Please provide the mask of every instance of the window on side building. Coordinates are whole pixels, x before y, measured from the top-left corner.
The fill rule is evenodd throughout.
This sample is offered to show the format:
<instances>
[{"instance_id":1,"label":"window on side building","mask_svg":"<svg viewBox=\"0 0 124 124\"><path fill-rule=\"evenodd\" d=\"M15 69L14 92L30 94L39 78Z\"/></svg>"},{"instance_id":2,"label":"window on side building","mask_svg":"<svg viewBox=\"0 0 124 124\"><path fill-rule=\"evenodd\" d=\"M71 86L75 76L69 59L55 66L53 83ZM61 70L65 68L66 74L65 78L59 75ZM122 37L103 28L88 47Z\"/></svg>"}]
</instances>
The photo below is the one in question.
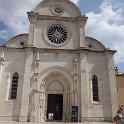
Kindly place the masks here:
<instances>
[{"instance_id":1,"label":"window on side building","mask_svg":"<svg viewBox=\"0 0 124 124\"><path fill-rule=\"evenodd\" d=\"M93 96L93 100L94 102L98 102L99 101L99 97L98 84L98 79L96 75L93 75L92 78L92 88Z\"/></svg>"},{"instance_id":2,"label":"window on side building","mask_svg":"<svg viewBox=\"0 0 124 124\"><path fill-rule=\"evenodd\" d=\"M18 83L19 76L18 73L14 73L13 76L12 81L11 90L10 99L14 99L12 100L16 99L17 95Z\"/></svg>"}]
</instances>

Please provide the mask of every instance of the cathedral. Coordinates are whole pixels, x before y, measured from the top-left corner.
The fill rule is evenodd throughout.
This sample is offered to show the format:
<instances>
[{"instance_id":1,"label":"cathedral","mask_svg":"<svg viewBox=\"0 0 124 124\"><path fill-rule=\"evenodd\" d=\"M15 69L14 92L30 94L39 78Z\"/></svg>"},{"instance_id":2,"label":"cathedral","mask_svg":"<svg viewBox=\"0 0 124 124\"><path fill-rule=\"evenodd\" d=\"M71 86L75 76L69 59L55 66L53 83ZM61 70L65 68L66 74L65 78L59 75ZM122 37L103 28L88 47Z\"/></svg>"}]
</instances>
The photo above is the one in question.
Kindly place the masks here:
<instances>
[{"instance_id":1,"label":"cathedral","mask_svg":"<svg viewBox=\"0 0 124 124\"><path fill-rule=\"evenodd\" d=\"M27 13L30 24L29 27L29 33L20 34L12 38L7 42L3 45L0 46L0 121L8 121L31 122L35 122L60 121L64 122L66 118L66 113L69 112L69 121L81 122L88 121L111 121L116 112L118 106L117 97L117 93L115 73L114 66L114 54L117 52L114 50L108 49L99 41L91 37L85 36L85 27L88 18L80 12L79 8L75 4L68 0L44 0L35 7L33 11Z\"/></svg>"}]
</instances>

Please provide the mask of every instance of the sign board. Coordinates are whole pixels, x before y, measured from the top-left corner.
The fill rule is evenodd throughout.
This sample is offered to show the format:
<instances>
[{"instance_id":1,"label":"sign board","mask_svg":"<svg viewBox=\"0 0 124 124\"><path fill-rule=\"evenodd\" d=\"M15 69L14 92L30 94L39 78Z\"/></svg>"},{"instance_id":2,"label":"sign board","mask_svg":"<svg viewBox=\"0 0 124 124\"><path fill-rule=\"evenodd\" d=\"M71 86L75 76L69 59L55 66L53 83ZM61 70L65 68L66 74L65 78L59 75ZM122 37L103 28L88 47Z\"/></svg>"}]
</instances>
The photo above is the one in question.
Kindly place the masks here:
<instances>
[{"instance_id":1,"label":"sign board","mask_svg":"<svg viewBox=\"0 0 124 124\"><path fill-rule=\"evenodd\" d=\"M78 106L72 106L72 122L78 122Z\"/></svg>"}]
</instances>

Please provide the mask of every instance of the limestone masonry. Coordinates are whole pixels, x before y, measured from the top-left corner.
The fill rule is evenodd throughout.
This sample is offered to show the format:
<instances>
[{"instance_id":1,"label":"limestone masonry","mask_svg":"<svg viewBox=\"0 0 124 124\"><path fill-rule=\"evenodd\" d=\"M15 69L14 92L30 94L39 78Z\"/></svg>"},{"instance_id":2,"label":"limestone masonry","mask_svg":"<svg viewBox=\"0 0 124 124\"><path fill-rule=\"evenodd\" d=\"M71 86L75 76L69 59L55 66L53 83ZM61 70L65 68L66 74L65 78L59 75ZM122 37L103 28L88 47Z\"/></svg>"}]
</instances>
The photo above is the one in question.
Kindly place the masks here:
<instances>
[{"instance_id":1,"label":"limestone masonry","mask_svg":"<svg viewBox=\"0 0 124 124\"><path fill-rule=\"evenodd\" d=\"M55 121L65 121L67 118L67 112L69 112L69 121L111 121L116 112L118 104L117 101L117 92L113 57L116 51L108 49L106 49L104 45L96 39L86 36L85 35L85 26L88 18L83 15L82 14L76 5L68 0L44 0L37 5L33 11L27 13L30 22L29 33L25 34L21 34L16 36L11 39L4 45L0 46L0 121L38 122Z\"/></svg>"}]
</instances>

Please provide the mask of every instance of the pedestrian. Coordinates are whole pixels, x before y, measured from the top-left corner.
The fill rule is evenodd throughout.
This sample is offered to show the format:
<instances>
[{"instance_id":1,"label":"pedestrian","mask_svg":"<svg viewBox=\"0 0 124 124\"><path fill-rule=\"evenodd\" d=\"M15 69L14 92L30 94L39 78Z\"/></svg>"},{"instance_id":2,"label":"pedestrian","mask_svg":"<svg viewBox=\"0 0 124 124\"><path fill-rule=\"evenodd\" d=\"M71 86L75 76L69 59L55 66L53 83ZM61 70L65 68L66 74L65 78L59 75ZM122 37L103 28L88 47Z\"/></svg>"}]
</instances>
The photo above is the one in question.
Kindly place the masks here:
<instances>
[{"instance_id":1,"label":"pedestrian","mask_svg":"<svg viewBox=\"0 0 124 124\"><path fill-rule=\"evenodd\" d=\"M70 120L70 112L68 108L65 112L65 123L68 123Z\"/></svg>"},{"instance_id":2,"label":"pedestrian","mask_svg":"<svg viewBox=\"0 0 124 124\"><path fill-rule=\"evenodd\" d=\"M121 113L122 117L121 120L121 124L124 124L124 116L123 109L123 105L119 108L121 109Z\"/></svg>"},{"instance_id":3,"label":"pedestrian","mask_svg":"<svg viewBox=\"0 0 124 124\"><path fill-rule=\"evenodd\" d=\"M117 113L115 117L114 118L115 123L116 121L116 124L124 124L122 123L123 115L123 111L121 107L119 107L119 110L118 108Z\"/></svg>"}]
</instances>

